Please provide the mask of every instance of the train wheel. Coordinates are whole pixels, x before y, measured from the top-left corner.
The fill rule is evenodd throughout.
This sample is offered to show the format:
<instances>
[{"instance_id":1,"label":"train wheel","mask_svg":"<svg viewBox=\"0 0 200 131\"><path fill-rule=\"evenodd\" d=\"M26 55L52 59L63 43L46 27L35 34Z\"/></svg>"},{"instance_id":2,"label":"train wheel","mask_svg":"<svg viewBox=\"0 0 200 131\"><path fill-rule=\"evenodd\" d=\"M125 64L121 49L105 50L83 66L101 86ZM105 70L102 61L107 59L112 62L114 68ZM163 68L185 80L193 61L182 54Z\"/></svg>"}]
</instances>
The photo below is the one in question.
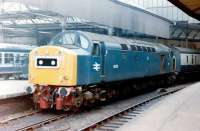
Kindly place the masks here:
<instances>
[{"instance_id":1,"label":"train wheel","mask_svg":"<svg viewBox=\"0 0 200 131\"><path fill-rule=\"evenodd\" d=\"M76 104L74 104L76 108L80 108L82 106L83 102L83 96L78 96L77 98L76 96L75 103Z\"/></svg>"},{"instance_id":2,"label":"train wheel","mask_svg":"<svg viewBox=\"0 0 200 131\"><path fill-rule=\"evenodd\" d=\"M39 96L38 97L37 92L33 93L33 98L34 110L40 110L40 107L38 102Z\"/></svg>"}]
</instances>

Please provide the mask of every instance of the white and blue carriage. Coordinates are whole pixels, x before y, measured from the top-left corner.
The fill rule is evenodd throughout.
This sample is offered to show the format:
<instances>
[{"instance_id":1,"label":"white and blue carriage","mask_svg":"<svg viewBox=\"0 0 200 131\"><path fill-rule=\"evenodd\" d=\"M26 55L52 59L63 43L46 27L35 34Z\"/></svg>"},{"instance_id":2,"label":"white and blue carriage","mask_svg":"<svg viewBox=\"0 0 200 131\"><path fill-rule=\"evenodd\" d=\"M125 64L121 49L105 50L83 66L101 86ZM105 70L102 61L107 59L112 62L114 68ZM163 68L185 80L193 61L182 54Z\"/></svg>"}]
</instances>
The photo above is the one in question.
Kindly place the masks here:
<instances>
[{"instance_id":1,"label":"white and blue carriage","mask_svg":"<svg viewBox=\"0 0 200 131\"><path fill-rule=\"evenodd\" d=\"M24 45L16 44L0 43L0 77L6 79L7 79L10 77L14 77L18 79L23 79L27 78L28 70L28 55L30 51L34 48L34 46Z\"/></svg>"}]
</instances>

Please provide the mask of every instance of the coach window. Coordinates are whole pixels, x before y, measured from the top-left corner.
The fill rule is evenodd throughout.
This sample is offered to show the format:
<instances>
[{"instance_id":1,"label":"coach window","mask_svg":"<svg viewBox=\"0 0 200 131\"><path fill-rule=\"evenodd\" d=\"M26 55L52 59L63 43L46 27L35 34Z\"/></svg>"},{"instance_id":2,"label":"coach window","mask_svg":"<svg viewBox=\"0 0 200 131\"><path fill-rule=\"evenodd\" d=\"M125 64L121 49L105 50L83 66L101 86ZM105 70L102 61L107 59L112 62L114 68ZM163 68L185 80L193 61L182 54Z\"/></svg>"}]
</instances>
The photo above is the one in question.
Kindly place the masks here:
<instances>
[{"instance_id":1,"label":"coach window","mask_svg":"<svg viewBox=\"0 0 200 131\"><path fill-rule=\"evenodd\" d=\"M187 64L189 61L188 56L186 56L187 58Z\"/></svg>"},{"instance_id":2,"label":"coach window","mask_svg":"<svg viewBox=\"0 0 200 131\"><path fill-rule=\"evenodd\" d=\"M16 54L15 60L15 64L19 64L20 62L20 54Z\"/></svg>"},{"instance_id":3,"label":"coach window","mask_svg":"<svg viewBox=\"0 0 200 131\"><path fill-rule=\"evenodd\" d=\"M197 56L195 56L195 64L197 64Z\"/></svg>"},{"instance_id":4,"label":"coach window","mask_svg":"<svg viewBox=\"0 0 200 131\"><path fill-rule=\"evenodd\" d=\"M100 56L100 45L96 43L93 44L92 55L96 56Z\"/></svg>"},{"instance_id":5,"label":"coach window","mask_svg":"<svg viewBox=\"0 0 200 131\"><path fill-rule=\"evenodd\" d=\"M2 64L2 53L0 53L0 64Z\"/></svg>"},{"instance_id":6,"label":"coach window","mask_svg":"<svg viewBox=\"0 0 200 131\"><path fill-rule=\"evenodd\" d=\"M5 64L13 64L14 62L14 55L11 53L6 53L4 54Z\"/></svg>"},{"instance_id":7,"label":"coach window","mask_svg":"<svg viewBox=\"0 0 200 131\"><path fill-rule=\"evenodd\" d=\"M194 64L194 56L192 54L192 64Z\"/></svg>"}]
</instances>

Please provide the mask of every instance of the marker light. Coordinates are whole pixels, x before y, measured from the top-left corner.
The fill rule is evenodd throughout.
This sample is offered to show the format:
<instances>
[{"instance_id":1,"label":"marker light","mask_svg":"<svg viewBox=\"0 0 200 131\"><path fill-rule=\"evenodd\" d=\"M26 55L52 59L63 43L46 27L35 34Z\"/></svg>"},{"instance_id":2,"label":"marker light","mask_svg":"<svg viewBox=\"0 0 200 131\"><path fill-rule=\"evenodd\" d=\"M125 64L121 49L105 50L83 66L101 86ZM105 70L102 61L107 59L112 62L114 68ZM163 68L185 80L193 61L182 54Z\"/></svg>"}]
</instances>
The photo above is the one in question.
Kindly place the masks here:
<instances>
[{"instance_id":1,"label":"marker light","mask_svg":"<svg viewBox=\"0 0 200 131\"><path fill-rule=\"evenodd\" d=\"M34 93L35 89L35 86L31 85L31 86L26 87L26 89L25 89L28 94L30 94Z\"/></svg>"}]
</instances>

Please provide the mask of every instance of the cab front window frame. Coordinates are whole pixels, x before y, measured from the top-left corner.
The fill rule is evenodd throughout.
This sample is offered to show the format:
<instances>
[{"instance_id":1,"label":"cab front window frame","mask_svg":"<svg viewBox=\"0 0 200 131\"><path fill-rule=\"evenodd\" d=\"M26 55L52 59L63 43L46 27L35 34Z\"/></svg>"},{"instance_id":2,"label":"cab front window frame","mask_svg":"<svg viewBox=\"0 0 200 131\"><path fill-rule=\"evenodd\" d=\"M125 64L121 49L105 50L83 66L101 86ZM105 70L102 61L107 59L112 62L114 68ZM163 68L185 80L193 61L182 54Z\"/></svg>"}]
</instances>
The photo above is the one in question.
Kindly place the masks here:
<instances>
[{"instance_id":1,"label":"cab front window frame","mask_svg":"<svg viewBox=\"0 0 200 131\"><path fill-rule=\"evenodd\" d=\"M78 33L70 32L64 32L60 33L53 38L50 43L50 45L63 46L76 46L74 47L85 49L85 50L89 48L90 46L90 41L83 35Z\"/></svg>"}]
</instances>

